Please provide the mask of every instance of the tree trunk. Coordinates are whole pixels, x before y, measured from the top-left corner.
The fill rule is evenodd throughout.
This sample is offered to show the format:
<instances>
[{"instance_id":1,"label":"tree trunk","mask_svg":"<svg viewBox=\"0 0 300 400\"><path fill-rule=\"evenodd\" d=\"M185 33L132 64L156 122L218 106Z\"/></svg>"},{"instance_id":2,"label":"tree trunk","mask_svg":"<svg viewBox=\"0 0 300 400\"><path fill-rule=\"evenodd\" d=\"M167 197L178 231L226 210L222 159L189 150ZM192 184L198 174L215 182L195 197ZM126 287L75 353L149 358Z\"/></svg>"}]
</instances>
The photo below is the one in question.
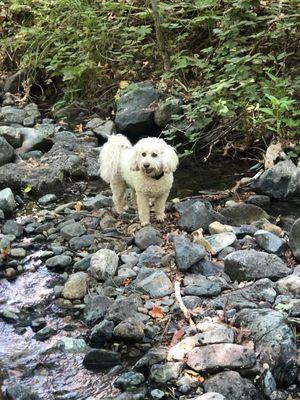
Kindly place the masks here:
<instances>
[{"instance_id":1,"label":"tree trunk","mask_svg":"<svg viewBox=\"0 0 300 400\"><path fill-rule=\"evenodd\" d=\"M170 69L170 60L169 55L167 51L162 29L161 24L161 20L158 9L158 4L157 0L150 0L155 29L158 47L159 48L159 52L163 61L164 69L167 73Z\"/></svg>"}]
</instances>

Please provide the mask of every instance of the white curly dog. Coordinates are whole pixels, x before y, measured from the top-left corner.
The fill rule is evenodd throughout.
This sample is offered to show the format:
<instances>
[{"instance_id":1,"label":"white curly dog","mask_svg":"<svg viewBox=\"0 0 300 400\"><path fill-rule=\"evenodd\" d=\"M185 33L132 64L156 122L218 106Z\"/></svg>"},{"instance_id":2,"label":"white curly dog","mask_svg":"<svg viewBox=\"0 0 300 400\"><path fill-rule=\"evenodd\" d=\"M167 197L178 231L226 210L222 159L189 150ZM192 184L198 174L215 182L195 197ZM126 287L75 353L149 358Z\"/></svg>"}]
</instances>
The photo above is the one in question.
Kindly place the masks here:
<instances>
[{"instance_id":1,"label":"white curly dog","mask_svg":"<svg viewBox=\"0 0 300 400\"><path fill-rule=\"evenodd\" d=\"M154 207L157 220L162 222L165 217L165 205L171 188L173 183L173 173L176 169L178 164L178 158L173 148L166 143L163 139L152 137L142 139L133 146L127 138L120 134L110 136L107 142L103 147L99 157L100 167L100 175L103 180L109 183L112 191L114 204L117 212L120 213L124 212L126 204L124 195L127 186L132 187L133 200L137 206L139 219L142 225L146 225L150 223L150 200L154 200Z\"/></svg>"}]
</instances>

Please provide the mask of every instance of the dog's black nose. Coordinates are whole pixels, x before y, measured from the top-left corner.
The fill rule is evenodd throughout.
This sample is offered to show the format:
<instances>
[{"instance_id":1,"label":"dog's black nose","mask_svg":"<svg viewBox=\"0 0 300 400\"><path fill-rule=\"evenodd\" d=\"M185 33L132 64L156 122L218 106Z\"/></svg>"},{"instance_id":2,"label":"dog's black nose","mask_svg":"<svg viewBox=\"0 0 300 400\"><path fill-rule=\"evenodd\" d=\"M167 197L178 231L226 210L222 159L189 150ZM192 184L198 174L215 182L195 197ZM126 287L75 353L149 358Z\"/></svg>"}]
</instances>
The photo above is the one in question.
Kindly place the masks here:
<instances>
[{"instance_id":1,"label":"dog's black nose","mask_svg":"<svg viewBox=\"0 0 300 400\"><path fill-rule=\"evenodd\" d=\"M149 163L145 163L144 166L145 168L149 168L150 164Z\"/></svg>"}]
</instances>

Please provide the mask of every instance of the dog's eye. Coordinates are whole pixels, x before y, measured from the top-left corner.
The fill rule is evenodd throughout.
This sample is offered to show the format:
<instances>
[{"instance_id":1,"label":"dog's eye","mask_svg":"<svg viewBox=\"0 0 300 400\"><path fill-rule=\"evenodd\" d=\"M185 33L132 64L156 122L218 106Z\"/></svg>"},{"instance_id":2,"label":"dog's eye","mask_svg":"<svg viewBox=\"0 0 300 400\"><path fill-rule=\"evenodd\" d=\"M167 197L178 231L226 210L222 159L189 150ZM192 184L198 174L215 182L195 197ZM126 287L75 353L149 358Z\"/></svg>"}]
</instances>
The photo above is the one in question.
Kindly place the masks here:
<instances>
[{"instance_id":1,"label":"dog's eye","mask_svg":"<svg viewBox=\"0 0 300 400\"><path fill-rule=\"evenodd\" d=\"M153 158L157 157L157 154L156 153L152 153L152 157L155 157Z\"/></svg>"},{"instance_id":2,"label":"dog's eye","mask_svg":"<svg viewBox=\"0 0 300 400\"><path fill-rule=\"evenodd\" d=\"M142 156L145 157L146 155L145 151L143 154L142 152Z\"/></svg>"}]
</instances>

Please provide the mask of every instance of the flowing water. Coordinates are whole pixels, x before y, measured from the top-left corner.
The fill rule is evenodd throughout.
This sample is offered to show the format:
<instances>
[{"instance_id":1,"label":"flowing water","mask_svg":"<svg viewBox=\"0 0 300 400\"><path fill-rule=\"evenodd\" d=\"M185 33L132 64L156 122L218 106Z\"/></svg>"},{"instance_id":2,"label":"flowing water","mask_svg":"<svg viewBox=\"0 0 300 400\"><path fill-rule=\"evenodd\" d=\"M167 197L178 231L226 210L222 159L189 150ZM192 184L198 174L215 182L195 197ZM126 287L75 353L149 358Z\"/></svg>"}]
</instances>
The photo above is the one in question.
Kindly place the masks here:
<instances>
[{"instance_id":1,"label":"flowing water","mask_svg":"<svg viewBox=\"0 0 300 400\"><path fill-rule=\"evenodd\" d=\"M21 383L39 395L41 399L50 400L88 399L93 400L102 399L117 393L113 386L114 375L107 373L89 371L82 366L83 354L72 354L61 351L56 344L61 337L84 338L87 331L86 327L75 314L67 315L54 305L53 288L58 278L58 274L51 272L44 266L39 257L40 253L36 252L27 258L23 272L15 280L10 282L5 279L0 280L0 312L11 311L19 315L18 323L13 325L0 318L0 386L2 377L3 383L2 390L16 383ZM240 163L225 166L193 165L179 169L175 177L174 187L171 193L172 197L183 197L196 195L201 191L217 191L232 187L242 176L249 175L248 166ZM47 325L56 329L59 333L52 338L44 341L37 341L34 337L34 333L30 327L30 321L41 316L46 319ZM273 202L269 211L273 216L284 215L296 218L300 216L300 199L289 202ZM84 188L85 194L92 193L100 189L93 185ZM26 208L27 213L32 212L32 205Z\"/></svg>"}]
</instances>

